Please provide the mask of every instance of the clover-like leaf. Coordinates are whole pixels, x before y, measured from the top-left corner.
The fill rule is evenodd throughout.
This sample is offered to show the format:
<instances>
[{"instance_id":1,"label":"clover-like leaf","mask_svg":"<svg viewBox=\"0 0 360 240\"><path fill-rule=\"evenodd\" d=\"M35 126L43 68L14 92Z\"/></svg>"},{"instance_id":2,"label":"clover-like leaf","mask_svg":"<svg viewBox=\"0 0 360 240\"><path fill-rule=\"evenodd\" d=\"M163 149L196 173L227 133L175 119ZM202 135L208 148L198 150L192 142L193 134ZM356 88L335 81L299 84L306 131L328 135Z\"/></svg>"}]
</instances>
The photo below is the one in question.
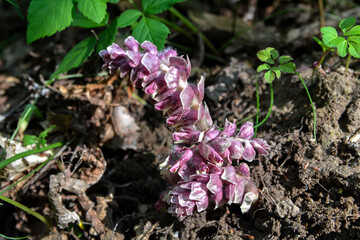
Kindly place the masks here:
<instances>
[{"instance_id":1,"label":"clover-like leaf","mask_svg":"<svg viewBox=\"0 0 360 240\"><path fill-rule=\"evenodd\" d=\"M279 56L279 54L277 50L273 48L267 48L270 53L272 59L274 60L278 58Z\"/></svg>"},{"instance_id":2,"label":"clover-like leaf","mask_svg":"<svg viewBox=\"0 0 360 240\"><path fill-rule=\"evenodd\" d=\"M264 62L266 62L270 64L272 64L275 62L271 59L271 55L269 50L268 50L269 48L265 49L264 49L257 52L257 55L258 59Z\"/></svg>"},{"instance_id":3,"label":"clover-like leaf","mask_svg":"<svg viewBox=\"0 0 360 240\"><path fill-rule=\"evenodd\" d=\"M343 36L347 36L360 35L360 25L357 25L351 28L343 34Z\"/></svg>"},{"instance_id":4,"label":"clover-like leaf","mask_svg":"<svg viewBox=\"0 0 360 240\"><path fill-rule=\"evenodd\" d=\"M279 64L279 69L283 72L289 73L293 74L296 73L296 65L292 62L287 62L287 63L280 65Z\"/></svg>"},{"instance_id":5,"label":"clover-like leaf","mask_svg":"<svg viewBox=\"0 0 360 240\"><path fill-rule=\"evenodd\" d=\"M325 45L329 46L329 43L333 40L338 37L338 35L336 29L332 27L322 27L321 30L322 35L323 33L322 39Z\"/></svg>"},{"instance_id":6,"label":"clover-like leaf","mask_svg":"<svg viewBox=\"0 0 360 240\"><path fill-rule=\"evenodd\" d=\"M349 17L344 19L340 22L339 26L340 28L344 33L355 24L356 20L354 17Z\"/></svg>"},{"instance_id":7,"label":"clover-like leaf","mask_svg":"<svg viewBox=\"0 0 360 240\"><path fill-rule=\"evenodd\" d=\"M349 40L348 44L349 42L349 52L351 55L352 56L356 58L360 58L360 44L358 43L350 42Z\"/></svg>"},{"instance_id":8,"label":"clover-like leaf","mask_svg":"<svg viewBox=\"0 0 360 240\"><path fill-rule=\"evenodd\" d=\"M294 59L292 57L287 55L282 55L284 56L280 56L279 59L279 63L282 64L283 64L292 60Z\"/></svg>"},{"instance_id":9,"label":"clover-like leaf","mask_svg":"<svg viewBox=\"0 0 360 240\"><path fill-rule=\"evenodd\" d=\"M338 44L336 44L336 47L338 52L341 57L345 57L347 55L348 51L348 43L343 37L343 40L338 42Z\"/></svg>"},{"instance_id":10,"label":"clover-like leaf","mask_svg":"<svg viewBox=\"0 0 360 240\"><path fill-rule=\"evenodd\" d=\"M269 70L271 67L269 64L265 63L266 64L262 64L258 66L257 71L258 72L264 71L265 70Z\"/></svg>"},{"instance_id":11,"label":"clover-like leaf","mask_svg":"<svg viewBox=\"0 0 360 240\"><path fill-rule=\"evenodd\" d=\"M274 71L270 70L266 72L264 76L264 77L266 81L266 82L271 83L273 83L271 82L275 79L275 75Z\"/></svg>"},{"instance_id":12,"label":"clover-like leaf","mask_svg":"<svg viewBox=\"0 0 360 240\"><path fill-rule=\"evenodd\" d=\"M344 44L345 41L346 43L346 39L343 37L337 37L335 38L328 43L327 46L332 47L337 47L337 49L339 45Z\"/></svg>"},{"instance_id":13,"label":"clover-like leaf","mask_svg":"<svg viewBox=\"0 0 360 240\"><path fill-rule=\"evenodd\" d=\"M281 75L281 71L279 67L273 67L272 69L274 72L276 76L276 78L278 78L279 79Z\"/></svg>"}]
</instances>

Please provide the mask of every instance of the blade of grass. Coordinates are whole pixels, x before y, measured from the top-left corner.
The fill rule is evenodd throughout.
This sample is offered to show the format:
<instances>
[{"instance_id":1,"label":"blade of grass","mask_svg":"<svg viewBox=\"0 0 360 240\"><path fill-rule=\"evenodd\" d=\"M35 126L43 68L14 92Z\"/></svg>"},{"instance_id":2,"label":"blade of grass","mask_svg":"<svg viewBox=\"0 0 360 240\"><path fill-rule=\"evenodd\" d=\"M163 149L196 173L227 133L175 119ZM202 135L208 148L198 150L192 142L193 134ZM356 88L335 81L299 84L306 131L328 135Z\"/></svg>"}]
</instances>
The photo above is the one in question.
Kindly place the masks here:
<instances>
[{"instance_id":1,"label":"blade of grass","mask_svg":"<svg viewBox=\"0 0 360 240\"><path fill-rule=\"evenodd\" d=\"M1 200L10 204L14 206L19 208L24 211L39 219L41 221L51 230L52 226L50 224L44 216L34 211L22 204L6 197L1 195L0 196L0 200Z\"/></svg>"},{"instance_id":2,"label":"blade of grass","mask_svg":"<svg viewBox=\"0 0 360 240\"><path fill-rule=\"evenodd\" d=\"M267 120L271 113L273 105L274 98L273 91L273 87L271 82L270 84L270 106L267 114L263 120L259 123L254 126L254 129L256 129L264 123L265 123L266 119Z\"/></svg>"},{"instance_id":3,"label":"blade of grass","mask_svg":"<svg viewBox=\"0 0 360 240\"><path fill-rule=\"evenodd\" d=\"M316 108L314 102L312 100L311 96L305 83L301 77L299 73L300 72L296 72L296 73L301 81L306 91L310 102L312 107L314 117L312 118L314 118L314 122L313 127L314 128L313 133L315 141L316 142L317 142L316 133Z\"/></svg>"},{"instance_id":4,"label":"blade of grass","mask_svg":"<svg viewBox=\"0 0 360 240\"><path fill-rule=\"evenodd\" d=\"M20 237L9 237L2 234L0 234L0 237L4 237L3 238L12 240L25 239L29 237L30 236Z\"/></svg>"},{"instance_id":5,"label":"blade of grass","mask_svg":"<svg viewBox=\"0 0 360 240\"><path fill-rule=\"evenodd\" d=\"M255 82L256 86L256 115L255 126L258 125L259 119L260 104L259 87L258 78L259 80L258 74L256 74L256 84ZM255 128L254 131L254 138L256 137L257 133L257 128Z\"/></svg>"},{"instance_id":6,"label":"blade of grass","mask_svg":"<svg viewBox=\"0 0 360 240\"><path fill-rule=\"evenodd\" d=\"M52 149L63 146L63 143L61 142L57 142L41 148L34 149L20 153L5 160L0 162L0 169L4 168L5 167L9 164L17 160L25 157L31 155L39 153Z\"/></svg>"}]
</instances>

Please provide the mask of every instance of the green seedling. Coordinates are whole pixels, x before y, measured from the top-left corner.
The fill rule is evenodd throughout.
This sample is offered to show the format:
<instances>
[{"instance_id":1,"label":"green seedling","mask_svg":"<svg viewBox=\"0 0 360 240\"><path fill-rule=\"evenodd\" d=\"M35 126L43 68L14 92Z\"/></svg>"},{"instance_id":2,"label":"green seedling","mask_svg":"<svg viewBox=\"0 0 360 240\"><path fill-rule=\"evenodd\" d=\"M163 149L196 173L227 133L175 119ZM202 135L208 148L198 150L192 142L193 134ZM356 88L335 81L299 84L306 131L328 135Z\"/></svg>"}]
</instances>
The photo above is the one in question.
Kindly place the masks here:
<instances>
[{"instance_id":1,"label":"green seedling","mask_svg":"<svg viewBox=\"0 0 360 240\"><path fill-rule=\"evenodd\" d=\"M315 106L313 102L307 87L296 68L295 64L292 57L287 55L280 56L277 50L271 47L266 48L266 49L258 51L257 56L260 61L265 62L257 67L257 72L265 71L264 77L265 81L270 84L270 106L267 114L263 120L258 124L259 118L259 101L258 84L258 80L256 83L257 108L256 123L254 127L256 132L258 127L265 123L269 116L272 110L274 97L273 91L273 87L272 83L275 79L275 78L279 79L282 73L288 73L293 74L297 74L302 83L306 91L313 110L314 118L314 138L316 142L316 117Z\"/></svg>"},{"instance_id":2,"label":"green seedling","mask_svg":"<svg viewBox=\"0 0 360 240\"><path fill-rule=\"evenodd\" d=\"M24 135L23 141L23 145L26 146L34 144L36 144L37 148L39 148L42 146L46 146L47 144L46 137L47 137L49 132L57 126L55 125L54 125L50 127L41 132L38 136L34 135L27 135L29 134Z\"/></svg>"},{"instance_id":3,"label":"green seedling","mask_svg":"<svg viewBox=\"0 0 360 240\"><path fill-rule=\"evenodd\" d=\"M321 28L322 37L322 41L314 37L315 41L320 45L324 53L319 62L315 67L315 70L321 64L325 55L331 51L336 50L340 57L347 57L345 74L348 70L349 64L352 57L356 58L360 58L360 25L355 25L356 20L353 16L342 20L339 24L339 28L341 29L342 33L339 35L336 29L329 26Z\"/></svg>"}]
</instances>

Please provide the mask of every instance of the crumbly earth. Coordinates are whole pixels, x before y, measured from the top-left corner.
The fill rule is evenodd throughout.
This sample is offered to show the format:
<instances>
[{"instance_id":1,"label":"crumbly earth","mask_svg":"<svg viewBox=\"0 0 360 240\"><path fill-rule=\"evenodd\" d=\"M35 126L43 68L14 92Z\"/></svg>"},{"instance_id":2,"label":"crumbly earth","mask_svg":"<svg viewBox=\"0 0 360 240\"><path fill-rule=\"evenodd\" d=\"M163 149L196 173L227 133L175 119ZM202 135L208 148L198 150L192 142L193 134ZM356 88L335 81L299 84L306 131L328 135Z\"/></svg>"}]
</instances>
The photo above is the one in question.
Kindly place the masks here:
<instances>
[{"instance_id":1,"label":"crumbly earth","mask_svg":"<svg viewBox=\"0 0 360 240\"><path fill-rule=\"evenodd\" d=\"M56 124L57 128L49 135L48 142L64 141L69 144L61 151L61 157L51 162L41 171L23 181L4 194L47 217L53 226L54 232L50 233L40 221L9 204L0 205L0 233L9 236L28 236L31 239L233 239L360 239L360 74L357 62L352 63L347 73L335 54L329 56L312 80L310 69L301 72L316 106L316 142L313 134L314 124L313 113L305 90L297 76L285 75L279 80L274 81L274 104L270 118L258 129L257 136L265 139L273 149L268 157L257 158L249 164L252 176L260 191L260 199L249 213L242 214L238 205L225 206L217 209L213 207L180 221L165 212L157 212L154 206L161 192L167 188L167 183L161 178L158 166L168 155L171 144L171 133L167 127L161 112L156 112L141 90L132 88L125 79L121 79L116 75L90 75L100 72L101 64L99 57L95 54L76 72L86 75L80 78L71 77L56 81L48 90L42 92L37 103L43 118L33 117L25 134L38 134L46 127ZM317 16L309 11L286 12L268 22L254 25L247 35L240 35L239 42L228 46L222 58L226 60L222 64L202 60L203 52L188 53L194 66L202 63L200 74L207 72L206 79L205 100L215 121L221 126L226 120L254 121L256 114L256 81L259 81L260 109L260 119L264 118L270 104L269 86L257 72L256 51L269 46L277 47L281 52L294 56L296 64L302 67L310 66L320 55L307 32L314 32ZM89 32L70 30L64 32L61 38L55 37L39 40L30 46L26 46L24 36L5 46L0 63L0 114L5 120L0 122L0 132L3 137L9 137L14 130L25 104L30 101L43 76L49 76L69 48ZM82 226L75 221L63 229L55 227L57 217L52 200L48 198L50 176L58 176L61 171L70 179L86 189L86 193L74 194L76 188L70 190L57 186L57 197L61 197L59 207L68 222L72 217L81 219ZM256 11L260 19L267 17L269 13L296 7L307 9L314 7L307 0L296 3L277 1L258 1ZM100 148L107 165L105 173L96 171L100 160L95 153L90 165L81 160L81 153ZM0 19L12 23L3 27L4 33L10 34L10 25L15 29L22 29L22 25L16 21L16 11L0 12ZM26 175L33 168L29 168L12 180L0 179L0 191ZM351 14L352 8L340 4L337 10L340 16ZM84 181L84 172L99 181L90 187ZM221 35L204 28L210 39L215 43ZM241 2L238 15L246 15L248 9ZM337 6L329 0L326 6L328 10ZM217 15L226 15L229 7L219 6L225 10ZM203 1L205 11L213 9ZM193 13L188 13L192 21L197 21ZM104 233L98 234L95 229L105 229ZM191 80L199 79L199 75L193 74Z\"/></svg>"}]
</instances>

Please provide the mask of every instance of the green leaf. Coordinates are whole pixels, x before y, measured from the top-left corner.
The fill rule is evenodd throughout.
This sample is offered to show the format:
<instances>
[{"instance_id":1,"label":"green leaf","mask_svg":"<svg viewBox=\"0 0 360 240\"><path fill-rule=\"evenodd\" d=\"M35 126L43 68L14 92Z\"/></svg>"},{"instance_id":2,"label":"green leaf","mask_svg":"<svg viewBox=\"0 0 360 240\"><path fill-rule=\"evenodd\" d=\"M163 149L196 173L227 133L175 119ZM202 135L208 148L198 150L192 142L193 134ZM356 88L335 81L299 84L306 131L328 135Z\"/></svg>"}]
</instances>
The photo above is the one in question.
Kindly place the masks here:
<instances>
[{"instance_id":1,"label":"green leaf","mask_svg":"<svg viewBox=\"0 0 360 240\"><path fill-rule=\"evenodd\" d=\"M23 146L26 146L31 145L38 142L38 137L34 135L26 135L28 134L24 135L22 142L23 142Z\"/></svg>"},{"instance_id":2,"label":"green leaf","mask_svg":"<svg viewBox=\"0 0 360 240\"><path fill-rule=\"evenodd\" d=\"M343 41L338 41L340 42L336 45L337 49L338 52L341 57L345 57L347 55L348 51L348 43L344 38Z\"/></svg>"},{"instance_id":3,"label":"green leaf","mask_svg":"<svg viewBox=\"0 0 360 240\"><path fill-rule=\"evenodd\" d=\"M277 67L273 67L272 69L274 72L277 78L279 79L281 75L281 70Z\"/></svg>"},{"instance_id":4,"label":"green leaf","mask_svg":"<svg viewBox=\"0 0 360 240\"><path fill-rule=\"evenodd\" d=\"M73 22L72 20L71 26L85 28L94 28L106 26L107 23L109 19L109 14L106 14L105 17L101 23L97 23L90 20L84 16L79 12L76 12L73 17Z\"/></svg>"},{"instance_id":5,"label":"green leaf","mask_svg":"<svg viewBox=\"0 0 360 240\"><path fill-rule=\"evenodd\" d=\"M119 2L121 0L107 0L107 2L112 3L114 4Z\"/></svg>"},{"instance_id":6,"label":"green leaf","mask_svg":"<svg viewBox=\"0 0 360 240\"><path fill-rule=\"evenodd\" d=\"M51 0L32 0L29 5L27 18L29 23L27 29L27 43L29 44L37 39L52 35L58 31L62 31L70 25L72 21L73 1L71 0L61 0L57 1Z\"/></svg>"},{"instance_id":7,"label":"green leaf","mask_svg":"<svg viewBox=\"0 0 360 240\"><path fill-rule=\"evenodd\" d=\"M340 28L344 33L355 24L356 20L354 17L349 17L344 19L340 22L339 26Z\"/></svg>"},{"instance_id":8,"label":"green leaf","mask_svg":"<svg viewBox=\"0 0 360 240\"><path fill-rule=\"evenodd\" d=\"M91 20L97 23L101 23L105 17L107 5L105 0L78 0L78 8L81 13L86 17Z\"/></svg>"},{"instance_id":9,"label":"green leaf","mask_svg":"<svg viewBox=\"0 0 360 240\"><path fill-rule=\"evenodd\" d=\"M322 27L321 30L322 35L323 33L322 39L325 45L329 46L328 43L332 41L334 39L338 37L338 35L336 29L332 27Z\"/></svg>"},{"instance_id":10,"label":"green leaf","mask_svg":"<svg viewBox=\"0 0 360 240\"><path fill-rule=\"evenodd\" d=\"M170 31L167 26L160 22L159 21L143 17L135 28L133 32L133 36L141 43L146 40L147 40L155 44L160 51L164 48L165 40L170 32Z\"/></svg>"},{"instance_id":11,"label":"green leaf","mask_svg":"<svg viewBox=\"0 0 360 240\"><path fill-rule=\"evenodd\" d=\"M279 62L280 64L284 64L285 63L293 60L293 58L292 57L287 55L284 55L279 57Z\"/></svg>"},{"instance_id":12,"label":"green leaf","mask_svg":"<svg viewBox=\"0 0 360 240\"><path fill-rule=\"evenodd\" d=\"M99 35L99 39L96 49L97 53L98 52L104 49L110 45L114 42L117 30L117 19L116 19Z\"/></svg>"},{"instance_id":13,"label":"green leaf","mask_svg":"<svg viewBox=\"0 0 360 240\"><path fill-rule=\"evenodd\" d=\"M360 58L360 44L352 42L349 42L349 52L351 55L352 56L356 58Z\"/></svg>"},{"instance_id":14,"label":"green leaf","mask_svg":"<svg viewBox=\"0 0 360 240\"><path fill-rule=\"evenodd\" d=\"M258 51L257 54L258 59L262 61L266 62L270 64L274 64L274 62L271 58L271 54L270 51L275 48L266 48L266 49Z\"/></svg>"},{"instance_id":15,"label":"green leaf","mask_svg":"<svg viewBox=\"0 0 360 240\"><path fill-rule=\"evenodd\" d=\"M186 0L142 0L142 5L144 13L153 14L157 14L165 11L169 9L176 3L177 3L185 1Z\"/></svg>"},{"instance_id":16,"label":"green leaf","mask_svg":"<svg viewBox=\"0 0 360 240\"><path fill-rule=\"evenodd\" d=\"M319 44L323 51L325 53L327 49L328 49L330 48L326 46L321 40L314 36L313 35L313 39Z\"/></svg>"},{"instance_id":17,"label":"green leaf","mask_svg":"<svg viewBox=\"0 0 360 240\"><path fill-rule=\"evenodd\" d=\"M337 47L341 44L343 44L343 42L347 42L346 41L344 37L336 37L327 44L329 47Z\"/></svg>"},{"instance_id":18,"label":"green leaf","mask_svg":"<svg viewBox=\"0 0 360 240\"><path fill-rule=\"evenodd\" d=\"M279 56L279 54L277 50L273 48L269 49L270 54L272 59L274 60L278 58Z\"/></svg>"},{"instance_id":19,"label":"green leaf","mask_svg":"<svg viewBox=\"0 0 360 240\"><path fill-rule=\"evenodd\" d=\"M283 72L289 73L293 74L296 73L296 65L292 62L287 62L287 63L280 65L279 64L279 69Z\"/></svg>"},{"instance_id":20,"label":"green leaf","mask_svg":"<svg viewBox=\"0 0 360 240\"><path fill-rule=\"evenodd\" d=\"M50 77L50 79L54 79L55 78L60 74L77 67L87 59L87 57L91 55L91 54L94 50L96 44L96 40L95 37L91 37L84 40L79 43L75 46L67 53L57 69Z\"/></svg>"},{"instance_id":21,"label":"green leaf","mask_svg":"<svg viewBox=\"0 0 360 240\"><path fill-rule=\"evenodd\" d=\"M347 39L348 42L352 42L358 44L360 44L360 36L349 36Z\"/></svg>"},{"instance_id":22,"label":"green leaf","mask_svg":"<svg viewBox=\"0 0 360 240\"><path fill-rule=\"evenodd\" d=\"M360 25L357 25L353 27L343 34L343 36L359 35L360 35Z\"/></svg>"},{"instance_id":23,"label":"green leaf","mask_svg":"<svg viewBox=\"0 0 360 240\"><path fill-rule=\"evenodd\" d=\"M264 76L264 77L266 81L266 82L271 83L273 83L271 82L275 79L275 75L274 71L270 70L266 72Z\"/></svg>"},{"instance_id":24,"label":"green leaf","mask_svg":"<svg viewBox=\"0 0 360 240\"><path fill-rule=\"evenodd\" d=\"M258 72L259 72L270 69L271 68L269 64L265 63L266 64L262 64L258 66L257 71Z\"/></svg>"},{"instance_id":25,"label":"green leaf","mask_svg":"<svg viewBox=\"0 0 360 240\"><path fill-rule=\"evenodd\" d=\"M141 12L135 9L129 9L122 13L117 19L117 26L120 28L126 27L132 24L137 21L142 14Z\"/></svg>"},{"instance_id":26,"label":"green leaf","mask_svg":"<svg viewBox=\"0 0 360 240\"><path fill-rule=\"evenodd\" d=\"M17 125L19 134L22 135L25 131L26 130L31 118L33 114L36 109L38 110L37 106L33 104L27 104L24 109L18 121Z\"/></svg>"},{"instance_id":27,"label":"green leaf","mask_svg":"<svg viewBox=\"0 0 360 240\"><path fill-rule=\"evenodd\" d=\"M268 52L265 48L264 50L261 50L257 52L257 55L258 59L262 61L266 61L267 59L271 58L269 51Z\"/></svg>"}]
</instances>

